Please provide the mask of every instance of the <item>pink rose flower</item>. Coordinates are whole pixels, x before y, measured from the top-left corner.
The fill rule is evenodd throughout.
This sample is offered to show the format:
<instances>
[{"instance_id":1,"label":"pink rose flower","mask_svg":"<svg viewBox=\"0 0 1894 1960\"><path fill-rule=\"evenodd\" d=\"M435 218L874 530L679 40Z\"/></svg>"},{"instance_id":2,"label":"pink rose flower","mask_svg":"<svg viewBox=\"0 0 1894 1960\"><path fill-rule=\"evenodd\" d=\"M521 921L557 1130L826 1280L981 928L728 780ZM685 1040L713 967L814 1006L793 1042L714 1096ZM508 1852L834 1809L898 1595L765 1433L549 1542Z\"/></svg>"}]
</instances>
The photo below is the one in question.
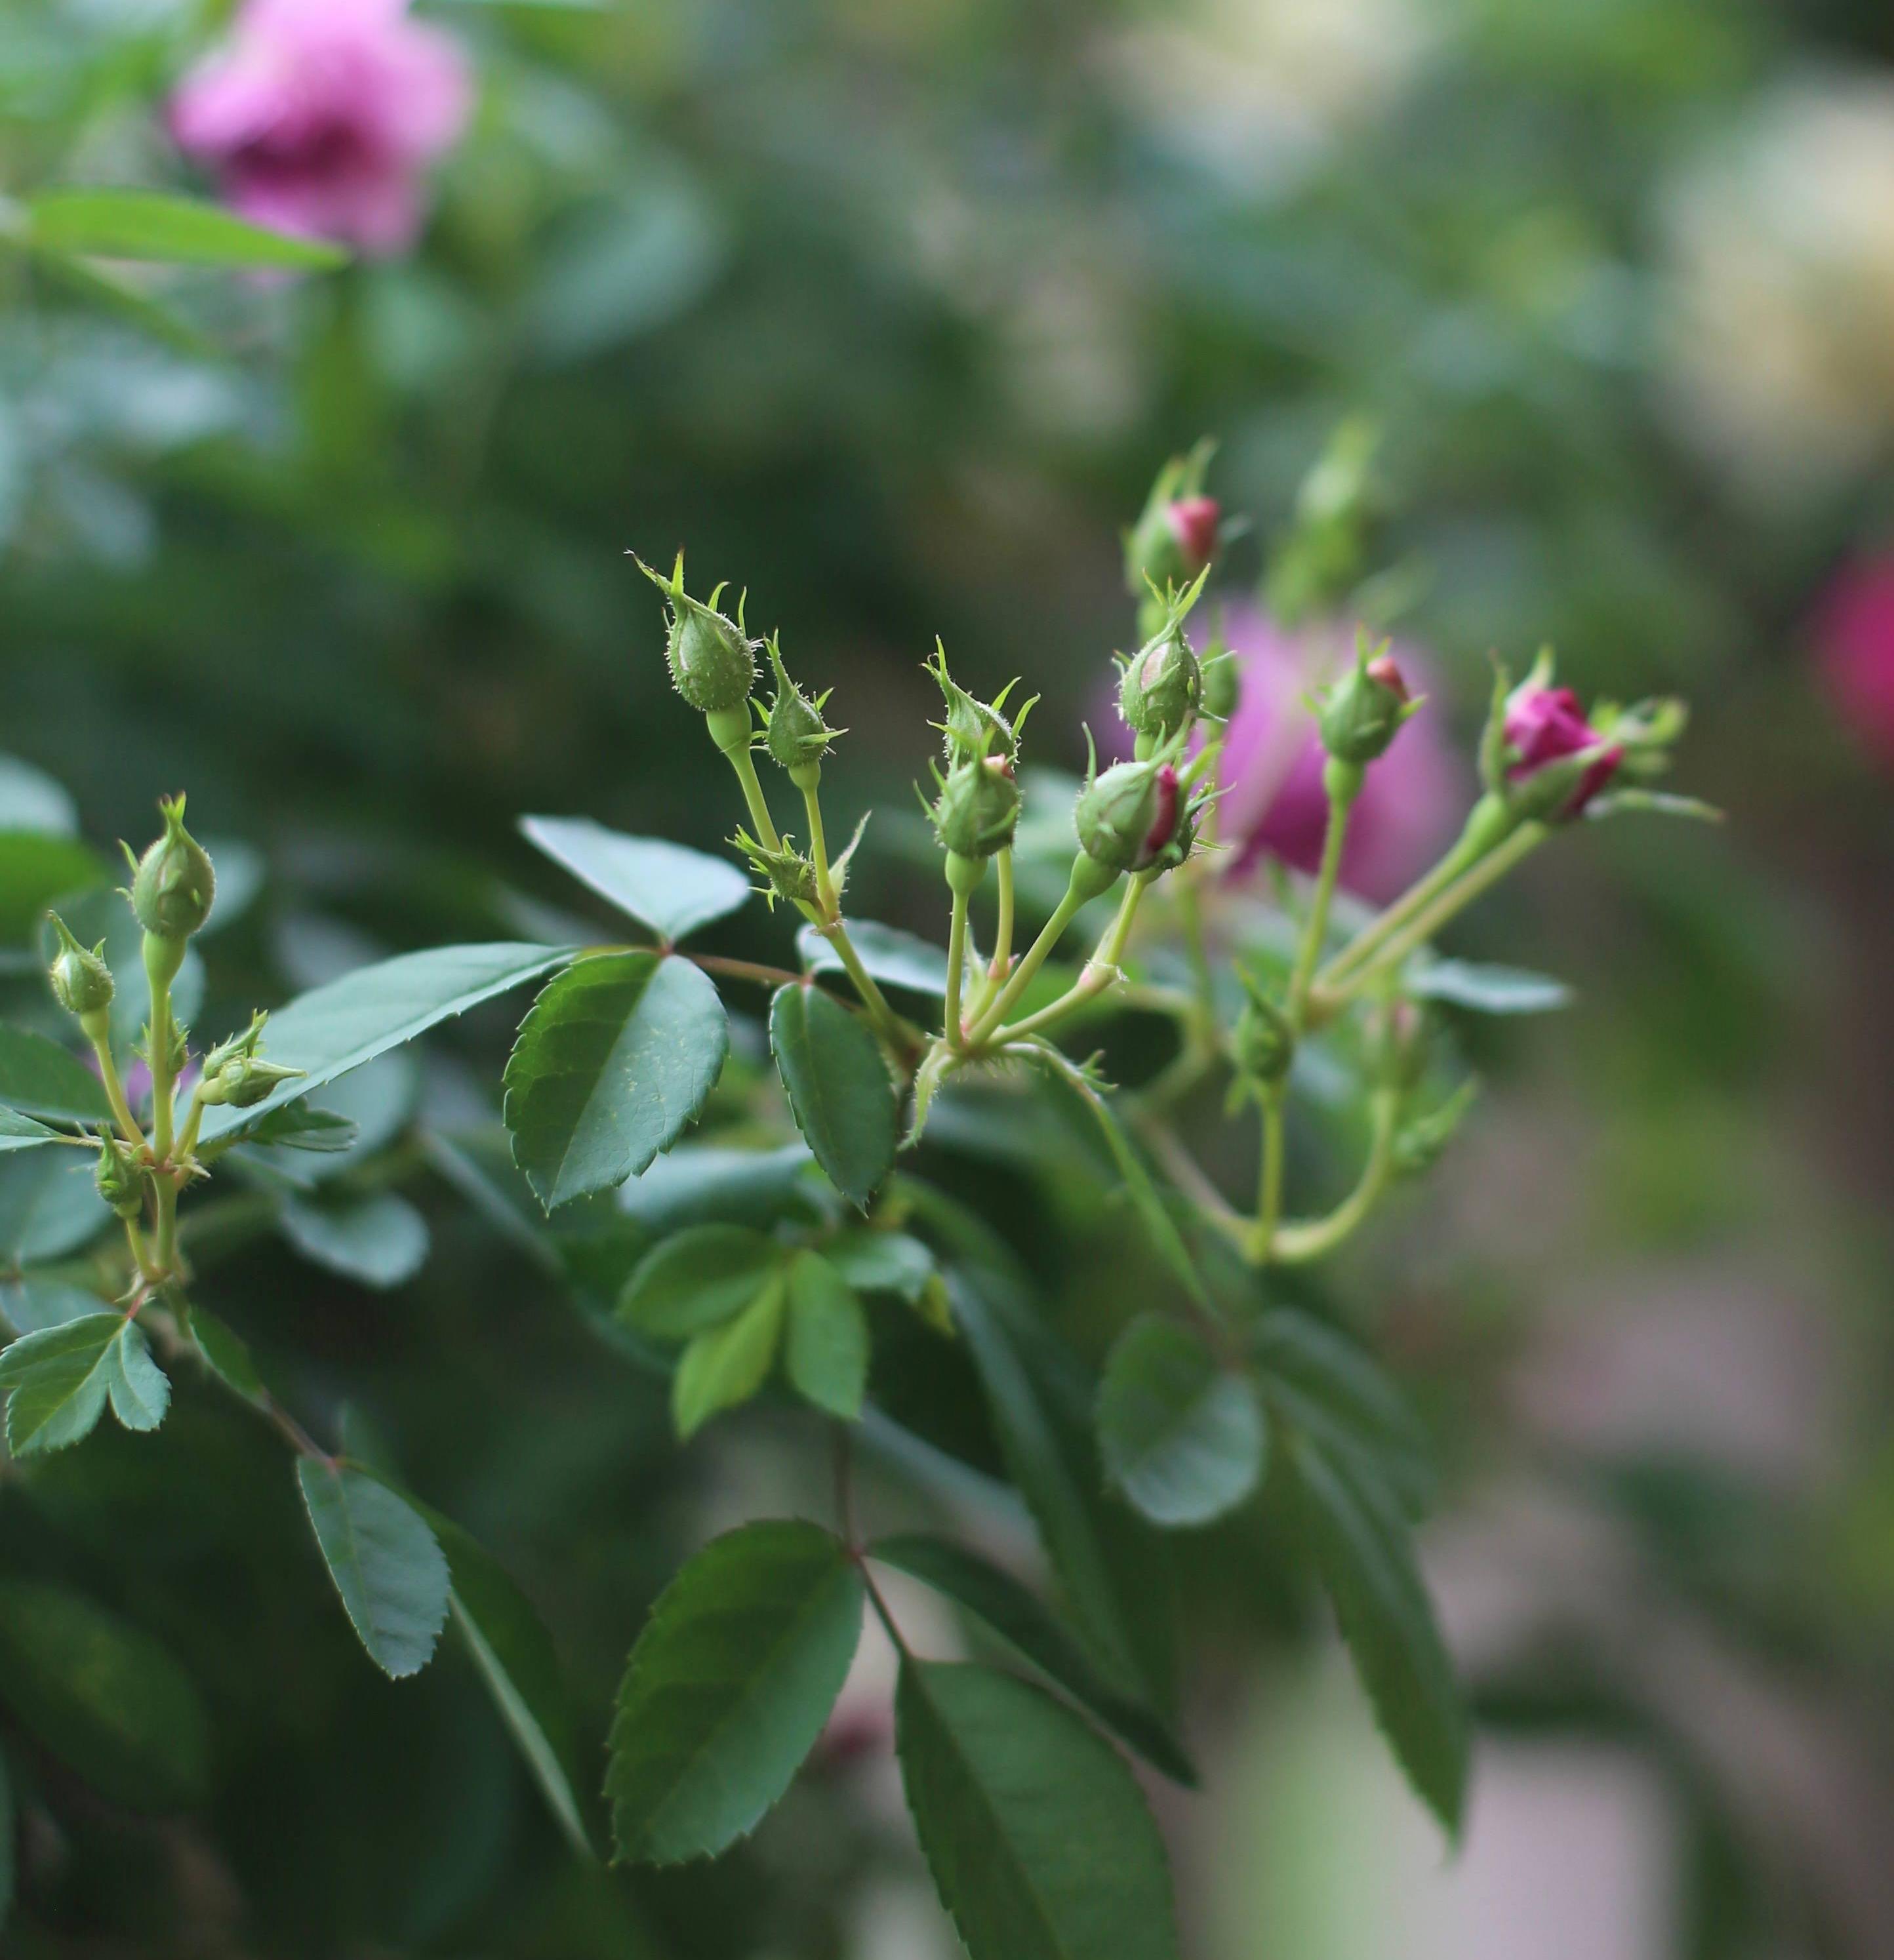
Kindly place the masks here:
<instances>
[{"instance_id":1,"label":"pink rose flower","mask_svg":"<svg viewBox=\"0 0 1894 1960\"><path fill-rule=\"evenodd\" d=\"M1884 765L1894 767L1894 556L1859 560L1837 574L1818 606L1813 628L1821 676L1835 704L1857 739Z\"/></svg>"},{"instance_id":2,"label":"pink rose flower","mask_svg":"<svg viewBox=\"0 0 1894 1960\"><path fill-rule=\"evenodd\" d=\"M1505 705L1505 737L1520 759L1507 769L1508 780L1517 783L1568 757L1592 753L1593 757L1559 813L1565 819L1577 816L1613 777L1623 760L1623 749L1609 743L1587 721L1577 695L1571 689L1538 685L1530 682L1515 689Z\"/></svg>"},{"instance_id":3,"label":"pink rose flower","mask_svg":"<svg viewBox=\"0 0 1894 1960\"><path fill-rule=\"evenodd\" d=\"M1285 634L1254 609L1233 606L1224 613L1224 634L1241 670L1241 691L1219 768L1218 835L1232 847L1232 875L1243 875L1265 853L1311 874L1319 864L1328 811L1322 780L1325 759L1305 697L1336 668L1348 651L1332 628ZM1454 836L1474 792L1470 775L1442 735L1438 712L1428 708L1402 727L1385 755L1370 767L1351 816L1340 873L1342 886L1372 902L1391 899L1431 864ZM1402 647L1397 670L1426 694L1425 657Z\"/></svg>"},{"instance_id":4,"label":"pink rose flower","mask_svg":"<svg viewBox=\"0 0 1894 1960\"><path fill-rule=\"evenodd\" d=\"M468 64L457 43L443 30L407 19L406 0L244 0L228 41L185 76L169 103L169 127L180 148L212 170L226 200L240 216L273 229L349 245L371 256L391 256L411 247L422 221L422 171L462 132L471 108L473 88Z\"/></svg>"}]
</instances>

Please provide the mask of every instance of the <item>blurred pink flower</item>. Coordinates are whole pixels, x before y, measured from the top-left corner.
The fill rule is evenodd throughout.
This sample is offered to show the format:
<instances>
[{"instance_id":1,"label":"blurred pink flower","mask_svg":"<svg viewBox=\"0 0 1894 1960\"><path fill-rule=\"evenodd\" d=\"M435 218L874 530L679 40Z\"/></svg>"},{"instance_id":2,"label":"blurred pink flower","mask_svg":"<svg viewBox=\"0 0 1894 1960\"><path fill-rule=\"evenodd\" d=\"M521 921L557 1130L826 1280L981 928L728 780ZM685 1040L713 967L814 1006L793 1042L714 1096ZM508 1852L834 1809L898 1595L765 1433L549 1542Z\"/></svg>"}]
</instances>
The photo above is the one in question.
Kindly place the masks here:
<instances>
[{"instance_id":1,"label":"blurred pink flower","mask_svg":"<svg viewBox=\"0 0 1894 1960\"><path fill-rule=\"evenodd\" d=\"M406 0L245 0L227 42L185 76L169 103L169 127L181 148L212 170L228 202L242 217L278 230L351 245L373 256L395 255L412 245L422 223L421 171L461 133L472 105L472 81L465 55L450 34L406 18Z\"/></svg>"},{"instance_id":2,"label":"blurred pink flower","mask_svg":"<svg viewBox=\"0 0 1894 1960\"><path fill-rule=\"evenodd\" d=\"M1593 756L1559 814L1566 818L1577 816L1614 776L1623 760L1622 748L1604 744L1604 738L1588 724L1577 694L1568 688L1547 686L1530 681L1514 690L1506 703L1504 725L1506 740L1520 759L1507 771L1509 780L1520 783L1555 762L1591 752Z\"/></svg>"},{"instance_id":3,"label":"blurred pink flower","mask_svg":"<svg viewBox=\"0 0 1894 1960\"><path fill-rule=\"evenodd\" d=\"M1814 638L1822 677L1839 712L1857 738L1882 763L1894 768L1894 555L1861 560L1844 568L1831 583L1817 608Z\"/></svg>"},{"instance_id":4,"label":"blurred pink flower","mask_svg":"<svg viewBox=\"0 0 1894 1960\"><path fill-rule=\"evenodd\" d=\"M1224 634L1240 667L1243 685L1221 762L1218 834L1231 847L1233 875L1249 870L1264 853L1310 873L1319 864L1328 807L1321 783L1324 757L1304 698L1346 652L1332 629L1285 634L1251 607L1232 606L1224 612ZM1385 756L1370 768L1351 822L1340 876L1344 886L1372 902L1390 899L1429 865L1453 836L1473 794L1471 777L1443 736L1439 708L1430 705L1402 727ZM1429 693L1425 657L1405 646L1397 650L1400 670L1415 693Z\"/></svg>"}]
</instances>

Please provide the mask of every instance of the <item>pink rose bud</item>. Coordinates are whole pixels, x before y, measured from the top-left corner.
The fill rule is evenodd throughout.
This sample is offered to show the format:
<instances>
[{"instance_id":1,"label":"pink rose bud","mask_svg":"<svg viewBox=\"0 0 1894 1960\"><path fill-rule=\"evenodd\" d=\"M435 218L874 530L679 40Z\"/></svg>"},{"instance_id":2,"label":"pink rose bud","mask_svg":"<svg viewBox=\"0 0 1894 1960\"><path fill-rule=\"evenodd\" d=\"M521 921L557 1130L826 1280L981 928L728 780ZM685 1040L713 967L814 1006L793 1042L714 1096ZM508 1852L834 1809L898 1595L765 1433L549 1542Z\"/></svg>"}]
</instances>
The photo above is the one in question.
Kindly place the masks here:
<instances>
[{"instance_id":1,"label":"pink rose bud","mask_svg":"<svg viewBox=\"0 0 1894 1960\"><path fill-rule=\"evenodd\" d=\"M1152 820L1139 854L1138 868L1143 868L1155 861L1171 840L1176 829L1179 803L1179 783L1176 769L1168 763L1160 768L1153 785L1154 801Z\"/></svg>"},{"instance_id":2,"label":"pink rose bud","mask_svg":"<svg viewBox=\"0 0 1894 1960\"><path fill-rule=\"evenodd\" d=\"M1383 653L1367 662L1366 671L1370 679L1397 696L1403 705L1411 700L1412 696L1399 667L1390 654Z\"/></svg>"},{"instance_id":3,"label":"pink rose bud","mask_svg":"<svg viewBox=\"0 0 1894 1960\"><path fill-rule=\"evenodd\" d=\"M423 170L459 138L471 110L473 87L467 61L455 38L436 27L409 20L406 0L244 0L225 41L186 75L169 103L168 124L179 148L212 172L226 202L244 218L274 229L351 246L370 256L395 256L411 247L422 225Z\"/></svg>"},{"instance_id":4,"label":"pink rose bud","mask_svg":"<svg viewBox=\"0 0 1894 1960\"><path fill-rule=\"evenodd\" d=\"M1569 794L1559 797L1555 810L1534 813L1543 817L1575 818L1614 776L1623 760L1623 749L1607 741L1587 722L1578 697L1572 689L1529 682L1516 689L1507 702L1504 718L1505 738L1519 759L1507 768L1508 781L1520 787L1571 759L1590 756L1587 765L1576 772ZM1574 774L1571 769L1546 775L1548 784Z\"/></svg>"},{"instance_id":5,"label":"pink rose bud","mask_svg":"<svg viewBox=\"0 0 1894 1960\"><path fill-rule=\"evenodd\" d=\"M1167 504L1165 513L1167 527L1189 572L1194 574L1214 558L1219 542L1220 507L1217 499L1199 494L1179 499Z\"/></svg>"}]
</instances>

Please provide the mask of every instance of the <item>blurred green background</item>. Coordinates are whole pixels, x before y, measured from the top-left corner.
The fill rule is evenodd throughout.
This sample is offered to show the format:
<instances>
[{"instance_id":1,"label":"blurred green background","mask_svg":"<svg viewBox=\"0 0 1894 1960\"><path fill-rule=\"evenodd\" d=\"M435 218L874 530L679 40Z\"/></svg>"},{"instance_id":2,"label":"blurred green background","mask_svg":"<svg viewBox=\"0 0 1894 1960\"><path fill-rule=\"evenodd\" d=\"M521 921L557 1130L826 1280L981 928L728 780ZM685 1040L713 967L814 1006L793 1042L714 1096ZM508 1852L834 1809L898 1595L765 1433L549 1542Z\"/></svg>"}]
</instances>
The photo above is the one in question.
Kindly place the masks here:
<instances>
[{"instance_id":1,"label":"blurred green background","mask_svg":"<svg viewBox=\"0 0 1894 1960\"><path fill-rule=\"evenodd\" d=\"M191 354L73 302L23 258L0 256L0 746L67 784L88 833L150 832L153 797L187 786L195 824L263 851L266 898L218 944L214 998L275 997L373 947L531 931L570 896L534 867L513 828L529 810L717 846L734 820L694 718L668 692L657 606L625 552L746 587L851 732L831 769L839 803L912 808L934 634L982 691L1019 672L1047 697L1031 725L1036 759L1074 766L1081 718L1131 629L1117 545L1161 458L1214 434L1212 488L1257 528L1230 550L1224 585L1249 583L1331 429L1362 412L1381 429L1383 560L1399 569L1404 638L1432 655L1433 697L1463 748L1498 648L1517 664L1549 640L1586 692L1684 692L1696 704L1678 786L1730 813L1717 829L1626 823L1587 833L1460 928L1456 945L1569 977L1574 1010L1475 1044L1491 1091L1463 1147L1351 1258L1336 1295L1436 1420L1452 1496L1427 1541L1446 1619L1486 1718L1469 1842L1456 1863L1377 1751L1352 1686L1321 1643L1290 1635L1268 1572L1214 1540L1202 1551L1192 1725L1214 1768L1206 1793L1168 1812L1188 1939L1209 1960L1642 1960L1885 1953L1894 1948L1894 1451L1889 1300L1894 708L1878 727L1823 685L1821 609L1838 579L1894 544L1894 18L1879 0L625 0L596 7L440 4L422 11L461 40L479 78L466 138L435 173L431 219L412 253L298 280L167 272L152 288L215 352ZM447 1667L391 1688L373 1678L244 1466L268 1450L219 1417L183 1408L157 1451L121 1437L39 1485L30 1510L0 1488L0 1548L11 1571L72 1570L154 1630L187 1643L213 1704L248 1740L219 1764L213 1822L97 1822L123 1888L68 1845L27 1845L50 1903L19 1952L945 1954L947 1936L873 1762L843 1771L727 1866L629 1890L571 1870L476 1694ZM705 1528L802 1473L769 1437L708 1472L669 1458L655 1396L633 1378L573 1389L584 1351L552 1287L436 1208L438 1257L387 1300L260 1258L219 1281L259 1337L295 1347L428 1467L444 1505L484 1527L545 1605L580 1679L601 1698L642 1603ZM0 183L16 195L51 183L199 187L164 132L167 91L221 32L220 10L170 0L11 0L0 15ZM863 911L939 931L902 877L898 825L869 832ZM508 1024L503 1013L463 1040L470 1067L431 1093L487 1096ZM788 932L759 917L731 940L781 956Z\"/></svg>"}]
</instances>

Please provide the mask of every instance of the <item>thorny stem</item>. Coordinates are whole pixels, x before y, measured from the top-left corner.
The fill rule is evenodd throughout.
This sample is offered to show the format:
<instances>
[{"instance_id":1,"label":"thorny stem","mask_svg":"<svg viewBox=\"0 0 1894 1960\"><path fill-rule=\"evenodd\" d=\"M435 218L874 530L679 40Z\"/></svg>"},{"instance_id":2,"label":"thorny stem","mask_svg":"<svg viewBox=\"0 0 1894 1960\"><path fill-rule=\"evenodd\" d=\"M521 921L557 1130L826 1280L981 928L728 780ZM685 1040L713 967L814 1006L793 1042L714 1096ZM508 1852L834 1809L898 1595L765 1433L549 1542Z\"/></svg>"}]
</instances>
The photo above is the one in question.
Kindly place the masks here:
<instances>
[{"instance_id":1,"label":"thorny stem","mask_svg":"<svg viewBox=\"0 0 1894 1960\"><path fill-rule=\"evenodd\" d=\"M766 848L773 852L781 849L781 842L747 746L722 750L727 756L742 788L754 834Z\"/></svg>"},{"instance_id":2,"label":"thorny stem","mask_svg":"<svg viewBox=\"0 0 1894 1960\"><path fill-rule=\"evenodd\" d=\"M997 854L995 861L998 905L994 953L988 969L990 978L997 985L1004 982L1010 964L1014 919L1014 877L1012 848L1010 845Z\"/></svg>"},{"instance_id":3,"label":"thorny stem","mask_svg":"<svg viewBox=\"0 0 1894 1960\"><path fill-rule=\"evenodd\" d=\"M723 956L692 953L683 956L692 963L704 971L769 987L798 984L806 977L802 974L775 966Z\"/></svg>"}]
</instances>

